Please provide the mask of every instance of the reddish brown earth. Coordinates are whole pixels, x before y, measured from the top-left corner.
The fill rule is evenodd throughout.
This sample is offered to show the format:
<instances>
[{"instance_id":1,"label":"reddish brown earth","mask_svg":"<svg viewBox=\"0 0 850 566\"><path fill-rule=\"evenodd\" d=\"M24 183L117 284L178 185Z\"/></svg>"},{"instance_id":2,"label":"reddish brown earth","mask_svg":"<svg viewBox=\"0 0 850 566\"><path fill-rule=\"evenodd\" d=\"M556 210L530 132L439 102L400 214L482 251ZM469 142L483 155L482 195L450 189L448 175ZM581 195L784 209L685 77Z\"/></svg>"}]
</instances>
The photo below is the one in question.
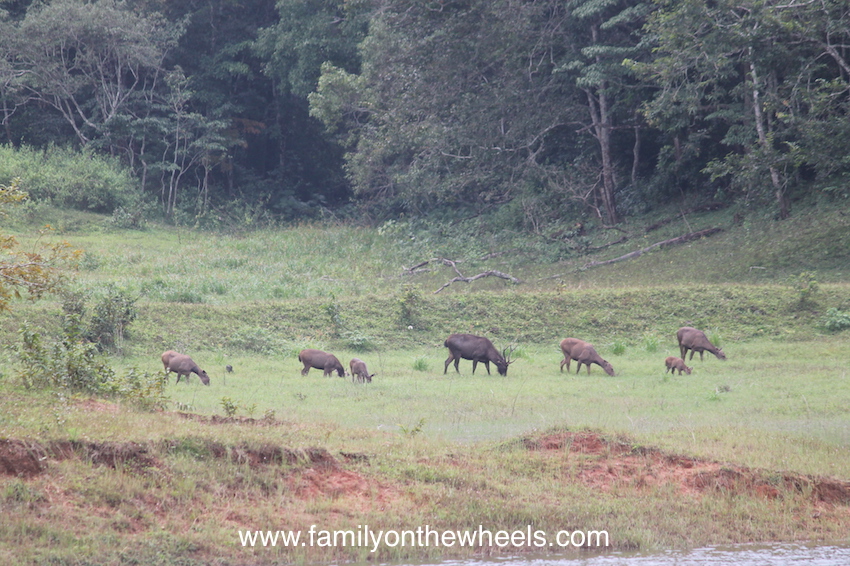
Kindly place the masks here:
<instances>
[{"instance_id":1,"label":"reddish brown earth","mask_svg":"<svg viewBox=\"0 0 850 566\"><path fill-rule=\"evenodd\" d=\"M648 487L670 485L677 487L681 492L694 495L713 490L717 491L754 494L768 498L777 498L782 491L789 492L810 493L815 501L831 504L850 505L850 482L836 479L789 473L772 472L708 460L671 454L654 448L638 447L622 440L608 439L598 433L590 431L570 432L564 431L535 438L522 439L526 449L559 454L566 450L572 453L586 456L577 467L576 478L594 489L609 491L615 486Z\"/></svg>"},{"instance_id":2,"label":"reddish brown earth","mask_svg":"<svg viewBox=\"0 0 850 566\"><path fill-rule=\"evenodd\" d=\"M575 479L595 489L606 492L617 486L645 487L674 486L683 493L695 495L709 491L748 493L768 498L778 497L782 491L808 494L819 503L850 505L850 481L799 474L772 472L668 453L652 448L639 447L589 431L572 432L564 431L521 440L526 449L544 454L559 455L565 451L582 456L575 468ZM374 495L375 486L357 472L345 468L345 463L369 461L364 454L341 452L338 459L323 448L292 449L269 444L257 446L239 445L228 447L210 440L205 447L214 458L224 458L253 467L286 463L291 469L288 480L297 495L305 498ZM46 444L14 439L0 439L0 474L28 478L42 473L51 462L75 457L88 460L94 465L115 468L122 466L140 471L165 467L157 456L171 448L168 442L158 447L144 443L116 442L54 441Z\"/></svg>"}]
</instances>

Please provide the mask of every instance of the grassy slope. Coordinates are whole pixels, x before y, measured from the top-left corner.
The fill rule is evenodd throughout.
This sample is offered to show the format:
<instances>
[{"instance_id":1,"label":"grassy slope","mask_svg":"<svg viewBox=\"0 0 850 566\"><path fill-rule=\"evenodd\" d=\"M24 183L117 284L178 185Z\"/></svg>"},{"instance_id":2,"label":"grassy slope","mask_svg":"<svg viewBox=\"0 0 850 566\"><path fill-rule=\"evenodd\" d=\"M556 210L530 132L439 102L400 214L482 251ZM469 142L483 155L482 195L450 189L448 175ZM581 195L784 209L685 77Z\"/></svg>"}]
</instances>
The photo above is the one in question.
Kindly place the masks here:
<instances>
[{"instance_id":1,"label":"grassy slope","mask_svg":"<svg viewBox=\"0 0 850 566\"><path fill-rule=\"evenodd\" d=\"M225 563L366 558L364 551L337 549L248 551L235 544L238 528L352 527L363 522L390 528L491 526L495 528L606 528L618 548L652 548L753 540L836 539L847 530L847 506L812 502L806 494L784 489L776 499L733 489L684 495L667 484L647 488L645 479L588 484L585 473L603 456L529 451L504 439L566 425L629 435L631 443L766 470L850 479L848 345L846 335L826 335L818 324L828 306L850 311L847 251L850 247L850 223L842 211L811 209L786 222L733 221L732 211L693 216L646 234L636 225L626 227L630 240L596 255L554 264L536 261L531 245L491 237L487 242L445 241L393 231L308 227L228 237L163 228L142 232L100 231L90 218L57 219L65 238L88 252L78 284L94 291L113 281L139 295L140 318L133 325L126 356L114 363L156 370L160 351L172 347L190 352L213 376L213 386L168 386L172 400L201 414L221 414L223 396L241 405L239 415L275 413L278 425L217 424L135 412L131 408L21 391L7 370L0 419L0 438L98 443L143 442L150 465L103 466L81 447L82 459L50 457L48 471L26 480L0 476L5 519L0 520L0 539L20 563L92 561L102 563L188 563L219 558ZM519 347L508 378L471 376L469 362L461 364L462 375L442 376L443 338L451 331L475 331ZM308 345L335 349L344 361L357 353L379 374L372 386L358 387L345 380L300 375L294 352ZM730 356L726 363L707 357L689 377L664 375L663 357L676 353L675 328L686 323L705 328ZM611 379L598 370L568 377L558 372L557 341L568 334L590 339L619 372ZM245 448L271 445L295 449L322 446L340 463L327 473L305 462L251 467L238 461ZM416 276L402 276L402 268L434 256L468 260L458 265L466 276L494 268L523 279L521 286L487 278L432 294L455 273L443 265ZM717 225L726 231L711 238L604 267L580 270L589 259L606 260L691 230ZM2 322L7 344L24 318L49 328L59 307L46 302L21 306ZM804 306L791 283L802 270L813 270L822 286ZM381 559L434 555L435 550L382 549ZM594 246L622 237L620 233L591 232ZM503 249L515 251L484 262L468 259ZM334 325L326 309L333 304L343 320ZM407 297L412 312L403 318L399 303ZM367 460L345 458L341 452L363 454ZM234 458L219 458L215 442ZM351 349L354 343L372 348L364 353Z\"/></svg>"}]
</instances>

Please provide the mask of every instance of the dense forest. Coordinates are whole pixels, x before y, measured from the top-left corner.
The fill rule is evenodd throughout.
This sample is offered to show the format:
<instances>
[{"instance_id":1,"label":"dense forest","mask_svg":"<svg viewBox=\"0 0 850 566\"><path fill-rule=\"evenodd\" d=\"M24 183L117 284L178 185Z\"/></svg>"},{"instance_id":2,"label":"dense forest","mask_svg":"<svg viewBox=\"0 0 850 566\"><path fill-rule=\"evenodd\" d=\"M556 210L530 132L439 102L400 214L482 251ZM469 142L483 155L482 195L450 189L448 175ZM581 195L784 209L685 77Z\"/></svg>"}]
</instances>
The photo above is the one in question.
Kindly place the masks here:
<instances>
[{"instance_id":1,"label":"dense forest","mask_svg":"<svg viewBox=\"0 0 850 566\"><path fill-rule=\"evenodd\" d=\"M399 216L470 215L501 208L518 229L535 231L587 214L610 226L674 198L758 206L783 219L801 198L846 199L850 193L850 4L842 0L59 0L0 0L0 146L14 152L74 152L111 159L132 174L138 213L175 217L297 220L325 213L378 221ZM112 213L114 200L80 198L77 206ZM21 173L0 164L0 184Z\"/></svg>"}]
</instances>

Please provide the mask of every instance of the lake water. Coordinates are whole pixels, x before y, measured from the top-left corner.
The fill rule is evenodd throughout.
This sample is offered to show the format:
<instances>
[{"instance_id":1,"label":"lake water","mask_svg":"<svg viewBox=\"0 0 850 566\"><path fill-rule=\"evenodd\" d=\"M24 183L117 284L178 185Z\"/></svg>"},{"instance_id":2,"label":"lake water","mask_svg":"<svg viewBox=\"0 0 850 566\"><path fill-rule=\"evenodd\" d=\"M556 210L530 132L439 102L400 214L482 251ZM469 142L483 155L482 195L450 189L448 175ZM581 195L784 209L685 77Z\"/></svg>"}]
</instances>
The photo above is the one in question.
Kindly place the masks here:
<instances>
[{"instance_id":1,"label":"lake water","mask_svg":"<svg viewBox=\"0 0 850 566\"><path fill-rule=\"evenodd\" d=\"M850 545L813 545L783 544L781 545L749 545L701 548L685 551L670 551L651 554L635 553L613 553L576 558L510 558L489 560L446 561L438 566L784 566L788 565L811 566L850 566Z\"/></svg>"}]
</instances>

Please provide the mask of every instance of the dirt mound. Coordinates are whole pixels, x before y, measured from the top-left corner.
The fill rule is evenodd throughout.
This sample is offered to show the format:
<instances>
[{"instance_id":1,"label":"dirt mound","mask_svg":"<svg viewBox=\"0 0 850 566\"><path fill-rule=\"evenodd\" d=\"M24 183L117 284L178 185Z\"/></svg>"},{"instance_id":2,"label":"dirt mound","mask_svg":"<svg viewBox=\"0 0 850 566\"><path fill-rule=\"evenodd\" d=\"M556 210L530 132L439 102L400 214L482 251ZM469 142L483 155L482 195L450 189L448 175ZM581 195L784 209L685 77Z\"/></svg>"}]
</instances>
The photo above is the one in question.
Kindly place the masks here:
<instances>
[{"instance_id":1,"label":"dirt mound","mask_svg":"<svg viewBox=\"0 0 850 566\"><path fill-rule=\"evenodd\" d=\"M653 448L642 447L620 438L609 438L594 431L560 431L520 439L525 449L556 455L576 455L580 457L575 473L576 479L602 491L608 491L615 486L628 486L641 487L672 485L684 493L697 494L710 491L751 494L767 498L775 498L785 493L810 495L814 500L826 503L846 505L850 504L850 482L836 479L761 470L669 453Z\"/></svg>"},{"instance_id":2,"label":"dirt mound","mask_svg":"<svg viewBox=\"0 0 850 566\"><path fill-rule=\"evenodd\" d=\"M32 443L10 439L0 439L0 474L22 477L29 477L41 473L45 467L45 453L42 447L36 443Z\"/></svg>"}]
</instances>

